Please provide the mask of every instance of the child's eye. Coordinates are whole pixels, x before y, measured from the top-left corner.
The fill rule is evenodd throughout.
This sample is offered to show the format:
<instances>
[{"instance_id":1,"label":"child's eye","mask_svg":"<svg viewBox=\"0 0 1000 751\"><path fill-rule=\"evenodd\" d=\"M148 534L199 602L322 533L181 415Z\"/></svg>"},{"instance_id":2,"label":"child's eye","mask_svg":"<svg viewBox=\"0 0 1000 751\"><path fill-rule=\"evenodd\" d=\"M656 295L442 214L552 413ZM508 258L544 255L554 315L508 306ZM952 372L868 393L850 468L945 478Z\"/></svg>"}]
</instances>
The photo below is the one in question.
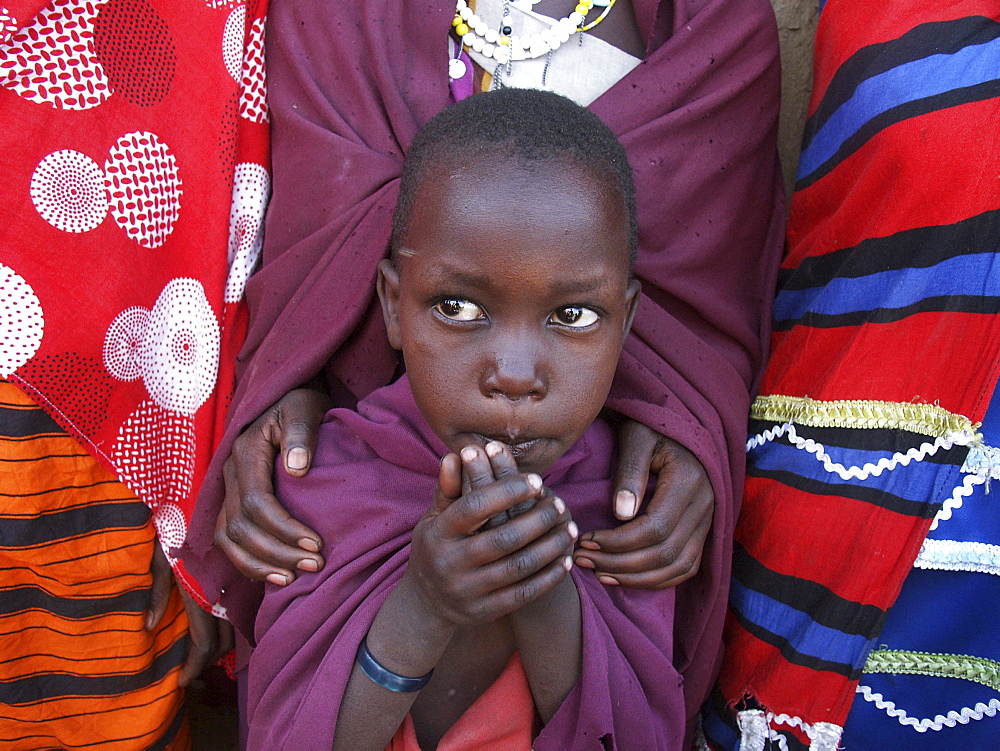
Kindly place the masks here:
<instances>
[{"instance_id":1,"label":"child's eye","mask_svg":"<svg viewBox=\"0 0 1000 751\"><path fill-rule=\"evenodd\" d=\"M485 319L485 314L481 307L474 303L468 300L453 298L455 299L445 299L436 304L435 308L441 315L450 320L461 321L471 321Z\"/></svg>"},{"instance_id":2,"label":"child's eye","mask_svg":"<svg viewBox=\"0 0 1000 751\"><path fill-rule=\"evenodd\" d=\"M556 310L550 317L550 321L569 327L580 328L585 328L592 325L598 321L599 315L594 311L586 307L574 306L567 306Z\"/></svg>"}]
</instances>

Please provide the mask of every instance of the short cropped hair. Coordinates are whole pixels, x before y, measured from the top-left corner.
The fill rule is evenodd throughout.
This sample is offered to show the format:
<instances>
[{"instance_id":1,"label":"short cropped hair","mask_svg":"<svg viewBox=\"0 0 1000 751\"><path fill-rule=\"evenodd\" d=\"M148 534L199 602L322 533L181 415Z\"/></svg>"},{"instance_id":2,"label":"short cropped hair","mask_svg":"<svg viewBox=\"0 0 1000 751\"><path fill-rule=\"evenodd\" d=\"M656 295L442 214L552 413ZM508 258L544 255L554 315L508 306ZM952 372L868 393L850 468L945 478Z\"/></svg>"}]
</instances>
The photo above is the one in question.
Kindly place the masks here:
<instances>
[{"instance_id":1,"label":"short cropped hair","mask_svg":"<svg viewBox=\"0 0 1000 751\"><path fill-rule=\"evenodd\" d=\"M499 154L516 159L527 165L568 158L607 177L620 195L628 218L628 243L631 267L635 260L638 240L634 178L623 147L612 130L593 113L568 99L552 92L507 87L503 89L471 96L442 111L427 122L417 134L406 156L401 181L400 192L393 219L391 248L394 259L407 231L418 187L428 167L445 161L454 162L457 154L473 152Z\"/></svg>"}]
</instances>

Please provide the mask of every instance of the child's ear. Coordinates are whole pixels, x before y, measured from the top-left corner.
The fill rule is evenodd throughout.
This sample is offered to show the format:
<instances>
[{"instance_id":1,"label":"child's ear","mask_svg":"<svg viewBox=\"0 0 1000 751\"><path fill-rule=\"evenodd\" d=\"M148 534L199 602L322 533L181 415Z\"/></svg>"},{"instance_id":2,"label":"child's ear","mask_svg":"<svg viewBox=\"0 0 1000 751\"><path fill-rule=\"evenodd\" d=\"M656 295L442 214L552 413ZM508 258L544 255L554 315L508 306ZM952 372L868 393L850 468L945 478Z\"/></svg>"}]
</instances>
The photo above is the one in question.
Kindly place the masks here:
<instances>
[{"instance_id":1,"label":"child's ear","mask_svg":"<svg viewBox=\"0 0 1000 751\"><path fill-rule=\"evenodd\" d=\"M398 271L390 259L383 259L378 265L377 290L381 305L385 324L390 345L397 350L401 350L401 336L398 313L399 301L400 280Z\"/></svg>"},{"instance_id":2,"label":"child's ear","mask_svg":"<svg viewBox=\"0 0 1000 751\"><path fill-rule=\"evenodd\" d=\"M626 291L627 309L627 314L623 328L622 341L623 343L629 332L633 321L636 314L641 296L641 285L639 281L633 278L629 283Z\"/></svg>"}]
</instances>

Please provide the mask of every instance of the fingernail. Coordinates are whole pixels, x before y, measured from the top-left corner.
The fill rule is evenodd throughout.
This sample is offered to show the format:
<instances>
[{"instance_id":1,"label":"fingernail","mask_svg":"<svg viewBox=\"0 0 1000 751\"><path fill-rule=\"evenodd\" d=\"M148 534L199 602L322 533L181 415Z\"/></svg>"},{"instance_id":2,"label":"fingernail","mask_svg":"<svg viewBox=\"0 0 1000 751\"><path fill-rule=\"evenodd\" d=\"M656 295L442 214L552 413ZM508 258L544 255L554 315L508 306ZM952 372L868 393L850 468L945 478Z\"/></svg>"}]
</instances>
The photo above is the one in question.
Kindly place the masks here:
<instances>
[{"instance_id":1,"label":"fingernail","mask_svg":"<svg viewBox=\"0 0 1000 751\"><path fill-rule=\"evenodd\" d=\"M626 490L619 490L616 495L615 500L615 512L618 517L627 519L633 517L636 511L637 501L636 495L630 491Z\"/></svg>"},{"instance_id":2,"label":"fingernail","mask_svg":"<svg viewBox=\"0 0 1000 751\"><path fill-rule=\"evenodd\" d=\"M583 568L588 569L594 569L595 567L594 562L587 558L583 557L576 557L576 565Z\"/></svg>"},{"instance_id":3,"label":"fingernail","mask_svg":"<svg viewBox=\"0 0 1000 751\"><path fill-rule=\"evenodd\" d=\"M319 563L314 559L309 558L299 559L297 566L298 569L311 572L315 572L319 570Z\"/></svg>"},{"instance_id":4,"label":"fingernail","mask_svg":"<svg viewBox=\"0 0 1000 751\"><path fill-rule=\"evenodd\" d=\"M471 462L476 458L477 454L475 448L471 447L466 447L462 449L460 454L463 461L467 462Z\"/></svg>"},{"instance_id":5,"label":"fingernail","mask_svg":"<svg viewBox=\"0 0 1000 751\"><path fill-rule=\"evenodd\" d=\"M266 580L271 583L280 586L285 586L288 582L286 575L275 573L267 575Z\"/></svg>"},{"instance_id":6,"label":"fingernail","mask_svg":"<svg viewBox=\"0 0 1000 751\"><path fill-rule=\"evenodd\" d=\"M592 540L587 539L580 542L581 547L589 550L600 551L601 549L599 544Z\"/></svg>"},{"instance_id":7,"label":"fingernail","mask_svg":"<svg viewBox=\"0 0 1000 751\"><path fill-rule=\"evenodd\" d=\"M572 568L573 560L571 556L565 556L563 563L564 568L568 573Z\"/></svg>"},{"instance_id":8,"label":"fingernail","mask_svg":"<svg viewBox=\"0 0 1000 751\"><path fill-rule=\"evenodd\" d=\"M600 575L596 578L603 584L610 586L618 586L619 582L612 577L605 575Z\"/></svg>"},{"instance_id":9,"label":"fingernail","mask_svg":"<svg viewBox=\"0 0 1000 751\"><path fill-rule=\"evenodd\" d=\"M502 447L500 443L496 441L491 441L490 443L486 444L485 449L486 454L491 458L494 458L499 455L502 451Z\"/></svg>"},{"instance_id":10,"label":"fingernail","mask_svg":"<svg viewBox=\"0 0 1000 751\"><path fill-rule=\"evenodd\" d=\"M320 548L318 541L308 538L303 537L298 540L297 543L299 547L310 552L319 552Z\"/></svg>"},{"instance_id":11,"label":"fingernail","mask_svg":"<svg viewBox=\"0 0 1000 751\"><path fill-rule=\"evenodd\" d=\"M555 496L553 503L554 507L560 515L564 513L566 509L565 504L561 498Z\"/></svg>"},{"instance_id":12,"label":"fingernail","mask_svg":"<svg viewBox=\"0 0 1000 751\"><path fill-rule=\"evenodd\" d=\"M152 628L153 614L151 611L147 611L145 619L145 629L148 630Z\"/></svg>"},{"instance_id":13,"label":"fingernail","mask_svg":"<svg viewBox=\"0 0 1000 751\"><path fill-rule=\"evenodd\" d=\"M286 464L289 469L296 470L301 470L306 468L308 460L308 452L303 448L293 448L287 453L286 460Z\"/></svg>"},{"instance_id":14,"label":"fingernail","mask_svg":"<svg viewBox=\"0 0 1000 751\"><path fill-rule=\"evenodd\" d=\"M577 525L574 521L570 521L567 526L567 530L574 541L577 539L579 530Z\"/></svg>"},{"instance_id":15,"label":"fingernail","mask_svg":"<svg viewBox=\"0 0 1000 751\"><path fill-rule=\"evenodd\" d=\"M537 491L541 489L542 485L542 480L540 476L534 473L526 475L526 480L528 484L533 490Z\"/></svg>"}]
</instances>

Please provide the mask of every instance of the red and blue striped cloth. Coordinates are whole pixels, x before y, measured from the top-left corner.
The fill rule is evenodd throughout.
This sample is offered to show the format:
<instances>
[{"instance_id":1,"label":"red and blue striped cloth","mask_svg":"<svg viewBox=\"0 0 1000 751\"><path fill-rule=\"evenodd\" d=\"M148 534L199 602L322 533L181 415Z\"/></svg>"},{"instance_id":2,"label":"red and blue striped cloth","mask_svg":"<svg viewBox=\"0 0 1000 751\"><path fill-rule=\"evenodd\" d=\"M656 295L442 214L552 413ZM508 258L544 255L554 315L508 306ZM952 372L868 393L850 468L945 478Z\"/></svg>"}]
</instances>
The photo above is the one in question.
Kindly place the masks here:
<instances>
[{"instance_id":1,"label":"red and blue striped cloth","mask_svg":"<svg viewBox=\"0 0 1000 751\"><path fill-rule=\"evenodd\" d=\"M774 312L773 353L751 415L746 492L736 536L734 574L727 627L727 654L714 703L705 714L705 735L718 748L837 748L863 672L933 522L948 517L993 471L981 429L1000 370L1000 4L985 1L872 3L867 0L829 0L823 8L817 33L815 81L792 206L788 256L783 265Z\"/></svg>"}]
</instances>

